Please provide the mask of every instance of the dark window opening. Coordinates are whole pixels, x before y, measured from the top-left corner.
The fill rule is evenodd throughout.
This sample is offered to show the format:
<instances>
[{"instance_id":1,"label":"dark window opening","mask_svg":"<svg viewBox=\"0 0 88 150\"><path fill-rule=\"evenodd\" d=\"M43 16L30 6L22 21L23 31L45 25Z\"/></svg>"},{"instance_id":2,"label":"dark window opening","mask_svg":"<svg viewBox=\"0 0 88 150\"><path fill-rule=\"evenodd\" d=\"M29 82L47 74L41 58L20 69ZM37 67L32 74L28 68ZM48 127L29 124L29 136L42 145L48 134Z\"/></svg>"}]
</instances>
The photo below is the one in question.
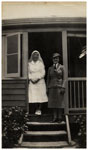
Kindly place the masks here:
<instances>
[{"instance_id":1,"label":"dark window opening","mask_svg":"<svg viewBox=\"0 0 88 150\"><path fill-rule=\"evenodd\" d=\"M52 64L52 57L53 53L57 52L60 53L61 56L60 61L61 65L62 63L62 33L60 32L44 32L40 33L29 33L28 38L29 36L28 41L28 50L29 48L28 59L29 59L33 50L37 50L39 51L44 62L46 72L45 81L47 77L47 73L48 69Z\"/></svg>"},{"instance_id":2,"label":"dark window opening","mask_svg":"<svg viewBox=\"0 0 88 150\"><path fill-rule=\"evenodd\" d=\"M83 57L80 58L80 56L85 48L86 44L86 38L84 37L68 37L67 41L69 42L67 43L68 49L68 76L71 77L86 77L86 56L84 53Z\"/></svg>"},{"instance_id":3,"label":"dark window opening","mask_svg":"<svg viewBox=\"0 0 88 150\"><path fill-rule=\"evenodd\" d=\"M8 36L7 41L7 54L18 53L18 35L13 35L15 36Z\"/></svg>"},{"instance_id":4,"label":"dark window opening","mask_svg":"<svg viewBox=\"0 0 88 150\"><path fill-rule=\"evenodd\" d=\"M18 54L13 55L7 56L7 73L18 73Z\"/></svg>"}]
</instances>

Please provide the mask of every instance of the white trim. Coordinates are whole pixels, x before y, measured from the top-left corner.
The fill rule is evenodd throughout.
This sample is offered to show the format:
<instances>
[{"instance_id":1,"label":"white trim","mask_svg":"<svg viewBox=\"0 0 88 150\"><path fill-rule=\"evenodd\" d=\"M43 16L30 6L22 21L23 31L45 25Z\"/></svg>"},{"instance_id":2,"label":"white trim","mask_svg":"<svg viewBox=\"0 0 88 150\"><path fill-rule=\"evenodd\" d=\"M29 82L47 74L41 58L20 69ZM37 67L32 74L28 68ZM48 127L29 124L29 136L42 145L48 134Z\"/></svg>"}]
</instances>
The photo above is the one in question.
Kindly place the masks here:
<instances>
[{"instance_id":1,"label":"white trim","mask_svg":"<svg viewBox=\"0 0 88 150\"><path fill-rule=\"evenodd\" d=\"M18 77L20 77L20 70L21 68L20 67L21 55L20 56L21 52L21 36L19 32L18 37Z\"/></svg>"},{"instance_id":2,"label":"white trim","mask_svg":"<svg viewBox=\"0 0 88 150\"><path fill-rule=\"evenodd\" d=\"M82 108L84 107L79 107L81 108L69 108L69 111L75 111L86 110L86 107Z\"/></svg>"},{"instance_id":3,"label":"white trim","mask_svg":"<svg viewBox=\"0 0 88 150\"><path fill-rule=\"evenodd\" d=\"M68 77L68 81L86 81L86 77Z\"/></svg>"},{"instance_id":4,"label":"white trim","mask_svg":"<svg viewBox=\"0 0 88 150\"><path fill-rule=\"evenodd\" d=\"M68 58L67 53L67 32L68 31L64 30L62 32L62 48L63 52L62 50L63 60L63 64L65 69L65 73L64 76L66 77L64 77L66 81L65 83L66 91L64 95L65 107L65 114L68 114L68 108L69 104L67 103L69 103L68 98L68 79L67 81L68 77L68 65L67 61L68 63L67 58L68 60L67 56Z\"/></svg>"},{"instance_id":5,"label":"white trim","mask_svg":"<svg viewBox=\"0 0 88 150\"><path fill-rule=\"evenodd\" d=\"M7 33L6 35L7 37L16 35L21 34L23 33L21 32L19 32L15 31L17 32Z\"/></svg>"},{"instance_id":6,"label":"white trim","mask_svg":"<svg viewBox=\"0 0 88 150\"><path fill-rule=\"evenodd\" d=\"M86 34L79 34L81 33L77 34L74 33L73 35L73 33L69 33L68 32L67 37L80 37L81 38L86 37Z\"/></svg>"},{"instance_id":7,"label":"white trim","mask_svg":"<svg viewBox=\"0 0 88 150\"><path fill-rule=\"evenodd\" d=\"M13 53L11 54L7 54L7 56L18 54L19 53Z\"/></svg>"}]
</instances>

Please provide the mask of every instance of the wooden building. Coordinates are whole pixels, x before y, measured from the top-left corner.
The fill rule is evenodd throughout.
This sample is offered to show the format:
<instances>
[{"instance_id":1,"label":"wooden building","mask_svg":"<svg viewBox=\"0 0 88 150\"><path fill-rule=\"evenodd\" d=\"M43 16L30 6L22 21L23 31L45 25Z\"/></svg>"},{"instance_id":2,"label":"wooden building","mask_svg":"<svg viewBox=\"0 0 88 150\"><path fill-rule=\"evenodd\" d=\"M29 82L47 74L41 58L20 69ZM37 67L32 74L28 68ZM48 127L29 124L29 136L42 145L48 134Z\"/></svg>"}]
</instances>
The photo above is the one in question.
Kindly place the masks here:
<instances>
[{"instance_id":1,"label":"wooden building","mask_svg":"<svg viewBox=\"0 0 88 150\"><path fill-rule=\"evenodd\" d=\"M71 4L71 3L67 6L62 5L61 7L64 9L57 10L56 15L49 12L48 14L47 9L43 8L43 6L39 5L38 10L42 8L44 13L41 12L39 17L39 13L36 6L31 14L33 17L30 17L31 8L30 6L29 11L25 12L27 7L24 6L24 13L21 14L22 9L19 6L16 8L14 4L15 9L15 13L14 15L13 10L11 15L11 6L8 10L8 5L13 6L9 3L3 3L2 29L2 106L18 106L25 107L28 111L28 72L27 68L28 60L32 51L35 49L39 50L44 61L46 68L46 74L48 69L51 64L51 58L52 54L57 51L62 55L61 62L65 67L66 87L66 92L64 96L66 106L65 111L67 113L75 112L79 111L84 112L86 109L86 53L81 58L82 51L86 45L86 22L85 3L80 2L80 6L78 3ZM73 4L73 10L70 8ZM67 10L65 12L64 6ZM17 18L15 15L18 14ZM49 11L51 9L49 6ZM62 13L64 15L61 15L61 11ZM29 17L27 16L29 12ZM59 2L58 5L59 8ZM46 15L47 12L47 17ZM17 13L16 10L17 9Z\"/></svg>"}]
</instances>

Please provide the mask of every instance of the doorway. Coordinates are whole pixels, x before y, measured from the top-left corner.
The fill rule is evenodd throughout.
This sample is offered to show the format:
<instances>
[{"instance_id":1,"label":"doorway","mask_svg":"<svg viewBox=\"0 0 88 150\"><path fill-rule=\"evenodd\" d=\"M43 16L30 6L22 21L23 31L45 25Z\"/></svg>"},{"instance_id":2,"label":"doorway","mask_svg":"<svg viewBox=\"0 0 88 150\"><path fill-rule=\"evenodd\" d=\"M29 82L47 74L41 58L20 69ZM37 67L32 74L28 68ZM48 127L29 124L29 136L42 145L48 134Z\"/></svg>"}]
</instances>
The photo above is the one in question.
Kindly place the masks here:
<instances>
[{"instance_id":1,"label":"doorway","mask_svg":"<svg viewBox=\"0 0 88 150\"><path fill-rule=\"evenodd\" d=\"M42 58L44 62L46 74L45 77L45 83L47 80L47 75L48 69L52 64L52 57L53 53L57 52L61 55L60 59L60 63L63 64L62 51L62 32L34 32L32 33L28 33L28 59L29 59L33 50L37 50L39 51ZM33 104L29 103L29 113L34 113L35 109L35 104ZM44 113L48 112L47 113L51 111L47 108L47 104L48 103L42 105L42 112Z\"/></svg>"}]
</instances>

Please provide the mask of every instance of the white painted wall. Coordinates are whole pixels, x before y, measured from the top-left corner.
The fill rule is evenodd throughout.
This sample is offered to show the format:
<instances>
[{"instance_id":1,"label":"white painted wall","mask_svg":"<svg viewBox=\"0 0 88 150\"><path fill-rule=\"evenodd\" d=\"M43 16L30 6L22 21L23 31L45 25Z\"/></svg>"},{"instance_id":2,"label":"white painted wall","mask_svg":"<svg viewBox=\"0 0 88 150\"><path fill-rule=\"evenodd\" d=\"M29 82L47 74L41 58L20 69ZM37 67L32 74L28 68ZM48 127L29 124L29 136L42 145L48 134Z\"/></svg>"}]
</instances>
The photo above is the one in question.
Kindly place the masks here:
<instances>
[{"instance_id":1,"label":"white painted wall","mask_svg":"<svg viewBox=\"0 0 88 150\"><path fill-rule=\"evenodd\" d=\"M37 18L54 17L86 17L86 2L2 2L2 19L11 19L28 18Z\"/></svg>"}]
</instances>

